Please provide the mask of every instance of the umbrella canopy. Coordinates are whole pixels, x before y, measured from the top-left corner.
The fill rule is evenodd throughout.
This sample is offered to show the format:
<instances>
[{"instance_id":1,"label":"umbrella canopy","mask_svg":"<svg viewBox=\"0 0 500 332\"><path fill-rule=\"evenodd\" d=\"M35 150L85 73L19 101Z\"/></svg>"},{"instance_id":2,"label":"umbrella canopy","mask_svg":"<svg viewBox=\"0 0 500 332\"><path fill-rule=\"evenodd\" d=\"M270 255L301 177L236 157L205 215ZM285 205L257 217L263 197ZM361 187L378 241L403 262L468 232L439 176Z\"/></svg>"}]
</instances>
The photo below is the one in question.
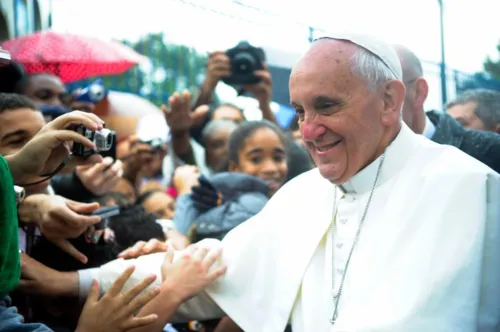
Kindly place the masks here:
<instances>
[{"instance_id":1,"label":"umbrella canopy","mask_svg":"<svg viewBox=\"0 0 500 332\"><path fill-rule=\"evenodd\" d=\"M146 59L146 58L124 44L114 41L106 41L91 37L51 31L43 31L4 42L1 46L11 53L12 59L21 63L28 73L50 73L60 77L65 84L95 76L120 74Z\"/></svg>"}]
</instances>

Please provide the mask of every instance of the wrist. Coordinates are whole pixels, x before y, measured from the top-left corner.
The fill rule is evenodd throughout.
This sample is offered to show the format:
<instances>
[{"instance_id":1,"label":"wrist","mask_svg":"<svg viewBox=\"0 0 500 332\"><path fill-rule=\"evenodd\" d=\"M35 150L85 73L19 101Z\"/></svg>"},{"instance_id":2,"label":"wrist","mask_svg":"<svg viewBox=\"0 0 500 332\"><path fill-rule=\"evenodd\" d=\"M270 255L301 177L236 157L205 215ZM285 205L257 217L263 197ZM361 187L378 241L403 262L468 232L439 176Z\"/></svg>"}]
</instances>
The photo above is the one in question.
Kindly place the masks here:
<instances>
[{"instance_id":1,"label":"wrist","mask_svg":"<svg viewBox=\"0 0 500 332\"><path fill-rule=\"evenodd\" d=\"M56 272L57 274L54 280L54 287L53 294L58 296L62 296L79 297L79 278L77 272Z\"/></svg>"},{"instance_id":2,"label":"wrist","mask_svg":"<svg viewBox=\"0 0 500 332\"><path fill-rule=\"evenodd\" d=\"M19 156L19 153L15 153L11 155L9 155L4 157L8 164L14 183L20 183L25 182L25 176L24 172L22 168L22 163Z\"/></svg>"},{"instance_id":3,"label":"wrist","mask_svg":"<svg viewBox=\"0 0 500 332\"><path fill-rule=\"evenodd\" d=\"M201 87L202 91L206 93L212 94L214 91L218 83L218 79L216 79L206 78L202 84Z\"/></svg>"},{"instance_id":4,"label":"wrist","mask_svg":"<svg viewBox=\"0 0 500 332\"><path fill-rule=\"evenodd\" d=\"M170 134L171 132L172 139L177 139L175 140L184 139L190 140L190 135L189 130L183 129L181 130L171 130Z\"/></svg>"},{"instance_id":5,"label":"wrist","mask_svg":"<svg viewBox=\"0 0 500 332\"><path fill-rule=\"evenodd\" d=\"M32 224L38 224L42 220L42 216L43 206L48 195L40 194L34 194L27 197L20 205L18 209L19 220L25 223Z\"/></svg>"},{"instance_id":6,"label":"wrist","mask_svg":"<svg viewBox=\"0 0 500 332\"><path fill-rule=\"evenodd\" d=\"M170 303L175 305L176 306L180 306L188 297L184 295L183 295L178 286L168 280L167 280L165 281L164 281L160 288L160 295L165 294L166 297Z\"/></svg>"}]
</instances>

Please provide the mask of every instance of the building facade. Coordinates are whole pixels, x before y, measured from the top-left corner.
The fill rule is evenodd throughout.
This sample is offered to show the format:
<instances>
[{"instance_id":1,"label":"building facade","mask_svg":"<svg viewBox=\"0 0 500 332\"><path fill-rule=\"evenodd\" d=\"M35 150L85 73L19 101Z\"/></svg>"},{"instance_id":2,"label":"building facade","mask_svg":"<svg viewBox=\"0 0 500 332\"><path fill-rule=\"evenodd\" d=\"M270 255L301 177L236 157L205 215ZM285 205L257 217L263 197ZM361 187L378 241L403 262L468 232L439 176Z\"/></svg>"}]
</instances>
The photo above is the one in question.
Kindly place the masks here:
<instances>
[{"instance_id":1,"label":"building facade","mask_svg":"<svg viewBox=\"0 0 500 332\"><path fill-rule=\"evenodd\" d=\"M52 16L52 0L0 0L0 41L2 41L32 33L36 31L47 29L51 26Z\"/></svg>"}]
</instances>

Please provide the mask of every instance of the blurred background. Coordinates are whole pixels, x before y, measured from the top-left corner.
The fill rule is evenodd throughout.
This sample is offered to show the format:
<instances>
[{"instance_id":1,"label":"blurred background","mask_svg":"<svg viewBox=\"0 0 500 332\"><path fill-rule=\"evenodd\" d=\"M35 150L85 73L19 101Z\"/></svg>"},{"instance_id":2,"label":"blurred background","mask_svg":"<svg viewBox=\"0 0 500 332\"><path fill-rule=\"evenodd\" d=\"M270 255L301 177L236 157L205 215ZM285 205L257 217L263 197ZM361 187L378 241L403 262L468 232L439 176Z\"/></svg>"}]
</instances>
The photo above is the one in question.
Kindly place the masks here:
<instances>
[{"instance_id":1,"label":"blurred background","mask_svg":"<svg viewBox=\"0 0 500 332\"><path fill-rule=\"evenodd\" d=\"M344 30L368 31L391 42L405 44L424 60L426 77L431 87L426 109L442 109L442 105L464 90L479 87L500 90L500 72L498 63L500 31L500 21L498 17L500 2L483 0L426 0L416 1L387 0L371 1L361 0L339 1L311 0L306 1L220 0L200 1L172 0L0 0L0 37L2 41L46 29L121 41L149 59L122 74L105 77L103 83L109 89L137 94L157 105L164 103L173 91L197 87L203 81L207 52L215 50L226 50L244 39L264 49L273 79L273 102L288 105L287 82L290 68L312 40L327 31ZM217 97L223 100L235 99L236 93L233 89L218 86ZM70 90L88 85L92 78L67 84ZM382 13L393 12L391 20L382 20Z\"/></svg>"}]
</instances>

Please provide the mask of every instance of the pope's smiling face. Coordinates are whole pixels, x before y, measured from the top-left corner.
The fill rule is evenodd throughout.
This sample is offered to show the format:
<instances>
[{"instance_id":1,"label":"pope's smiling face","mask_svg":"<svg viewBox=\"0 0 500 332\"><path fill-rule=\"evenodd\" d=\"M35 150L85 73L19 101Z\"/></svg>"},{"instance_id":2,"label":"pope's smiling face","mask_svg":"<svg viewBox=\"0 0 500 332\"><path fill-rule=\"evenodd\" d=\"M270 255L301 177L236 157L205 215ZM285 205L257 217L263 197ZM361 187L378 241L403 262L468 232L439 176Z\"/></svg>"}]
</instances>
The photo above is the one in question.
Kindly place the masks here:
<instances>
[{"instance_id":1,"label":"pope's smiling face","mask_svg":"<svg viewBox=\"0 0 500 332\"><path fill-rule=\"evenodd\" d=\"M307 147L322 176L333 183L340 184L345 182L381 154L388 143L388 128L400 127L399 116L404 94L404 85L398 81L387 81L375 89L371 88L363 78L359 77L352 72L352 58L360 48L354 44L337 40L316 41L309 51L293 69L290 79L289 87L292 104L298 114L300 131Z\"/></svg>"}]
</instances>

